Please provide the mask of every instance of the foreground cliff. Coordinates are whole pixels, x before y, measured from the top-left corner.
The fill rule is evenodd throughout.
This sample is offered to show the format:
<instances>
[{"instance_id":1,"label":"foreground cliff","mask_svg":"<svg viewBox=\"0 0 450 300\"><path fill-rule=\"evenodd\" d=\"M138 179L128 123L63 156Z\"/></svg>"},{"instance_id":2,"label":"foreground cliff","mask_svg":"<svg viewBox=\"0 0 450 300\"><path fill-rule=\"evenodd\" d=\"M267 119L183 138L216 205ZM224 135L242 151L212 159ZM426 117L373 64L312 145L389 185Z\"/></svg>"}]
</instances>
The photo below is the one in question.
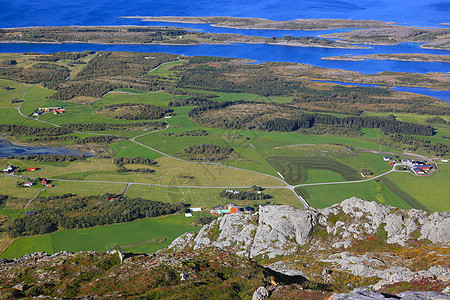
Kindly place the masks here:
<instances>
[{"instance_id":1,"label":"foreground cliff","mask_svg":"<svg viewBox=\"0 0 450 300\"><path fill-rule=\"evenodd\" d=\"M329 208L305 210L286 206L271 206L261 207L258 213L226 215L207 225L198 233L187 233L174 241L168 248L178 251L182 249L196 250L211 246L232 252L255 260L275 270L292 275L302 275L312 280L350 288L363 285L371 285L378 290L385 289L400 282L414 282L429 279L437 280L438 290L447 285L450 279L450 212L432 214L418 210L403 210L373 202L369 202L355 198L351 198ZM431 286L433 282L426 282Z\"/></svg>"},{"instance_id":2,"label":"foreground cliff","mask_svg":"<svg viewBox=\"0 0 450 300\"><path fill-rule=\"evenodd\" d=\"M116 251L107 253L85 252L75 253L62 252L52 255L37 253L10 261L0 259L0 299L27 298L42 296L58 299L63 298L104 299L133 299L138 298L161 299L326 299L382 299L392 297L399 299L449 299L450 269L450 212L430 214L416 210L405 210L352 198L329 208L319 210L311 209L298 209L288 206L264 206L256 213L226 215L205 226L197 233L187 233L177 239L166 249L153 254L124 254Z\"/></svg>"}]
</instances>

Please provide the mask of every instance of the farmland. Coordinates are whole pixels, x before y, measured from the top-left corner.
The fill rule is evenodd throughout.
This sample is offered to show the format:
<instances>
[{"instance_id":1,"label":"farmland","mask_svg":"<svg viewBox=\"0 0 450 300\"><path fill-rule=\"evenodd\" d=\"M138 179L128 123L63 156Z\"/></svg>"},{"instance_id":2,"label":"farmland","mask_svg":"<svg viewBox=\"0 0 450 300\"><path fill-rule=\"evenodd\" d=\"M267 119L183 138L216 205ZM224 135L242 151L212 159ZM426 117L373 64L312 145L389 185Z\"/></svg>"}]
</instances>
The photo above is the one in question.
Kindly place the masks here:
<instances>
[{"instance_id":1,"label":"farmland","mask_svg":"<svg viewBox=\"0 0 450 300\"><path fill-rule=\"evenodd\" d=\"M44 251L50 254L64 250L73 252L90 250L103 251L115 249L122 249L126 251L137 252L152 252L167 247L173 239L187 231L195 231L201 229L191 225L191 222L196 221L192 218L188 219L180 215L144 219L127 223L110 225L88 229L59 231L54 233L39 236L27 237L16 240L0 257L11 258L39 251Z\"/></svg>"},{"instance_id":2,"label":"farmland","mask_svg":"<svg viewBox=\"0 0 450 300\"><path fill-rule=\"evenodd\" d=\"M353 196L406 209L419 208L432 212L450 209L447 202L450 164L438 164L439 170L428 176L416 176L409 172L395 172L390 164L382 159L385 154L400 159L405 157L439 162L438 157L448 155L450 128L446 104L426 98L416 98L383 89L345 88L330 83L304 82L297 77L316 78L322 76L319 69L302 66L306 71L297 71L294 64L251 64L247 61L204 57L190 58L158 53L151 54L87 52L80 57L58 59L49 63L68 68L55 75L70 74L63 80L37 81L47 74L31 73L38 59L50 59L36 55L5 54L8 59L17 59L17 72L34 77L32 82L19 82L0 78L0 85L11 87L0 91L0 124L21 125L13 128L5 127L3 134L13 142L37 145L62 146L89 151L97 156L72 161L56 162L0 158L0 164L5 166L11 164L22 169L18 174L0 176L0 187L3 193L10 196L0 210L5 229L26 210L41 210L43 203L32 199L58 199L66 194L91 199L117 198L153 200L173 204L181 202L207 210L217 205L226 205L230 200L218 196L225 188L245 192L253 186L260 186L272 198L261 200L232 200L236 205L256 207L267 204L283 204L323 208ZM196 228L191 226L192 220L176 215L79 230L56 230L50 234L20 238L3 254L7 258L41 249L52 253L61 250L106 250L114 246L127 251L154 251L166 246L177 235ZM67 112L59 114L48 113L26 118L19 113L30 116L38 107L63 106ZM17 182L41 178L51 179L52 188L39 184L29 187L17 186ZM114 158L142 158L140 162L115 165ZM216 157L206 153L212 149L227 150L229 155ZM204 149L204 153L188 156L194 149ZM375 111L366 113L357 109L367 106ZM21 106L9 100L23 97ZM143 117L141 112L145 108L151 117ZM350 96L354 99L350 108L346 99ZM143 158L153 160L150 164L142 163ZM156 227L168 233L157 234ZM27 170L30 166L38 168L33 172ZM30 130L36 128L49 135ZM96 241L91 246L89 236Z\"/></svg>"}]
</instances>

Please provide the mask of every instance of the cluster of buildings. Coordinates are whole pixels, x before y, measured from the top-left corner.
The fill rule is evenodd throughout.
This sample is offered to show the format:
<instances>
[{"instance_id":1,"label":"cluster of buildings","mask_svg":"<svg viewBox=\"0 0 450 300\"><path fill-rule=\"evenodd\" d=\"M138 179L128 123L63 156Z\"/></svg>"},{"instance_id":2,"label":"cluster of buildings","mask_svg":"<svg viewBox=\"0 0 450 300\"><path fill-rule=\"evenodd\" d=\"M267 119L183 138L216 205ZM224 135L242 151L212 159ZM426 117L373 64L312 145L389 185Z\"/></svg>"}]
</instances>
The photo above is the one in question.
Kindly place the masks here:
<instances>
[{"instance_id":1,"label":"cluster of buildings","mask_svg":"<svg viewBox=\"0 0 450 300\"><path fill-rule=\"evenodd\" d=\"M18 167L12 166L14 165L9 165L9 166L3 169L3 173L6 174L14 174L14 173ZM30 167L26 170L31 171L35 171L38 169L35 167Z\"/></svg>"},{"instance_id":2,"label":"cluster of buildings","mask_svg":"<svg viewBox=\"0 0 450 300\"><path fill-rule=\"evenodd\" d=\"M397 165L401 165L405 166L411 170L414 174L419 175L424 175L433 168L433 166L424 162L418 161L416 161L412 159L402 159L401 161L393 160L391 157L385 156L383 158L384 161L388 161L391 164Z\"/></svg>"},{"instance_id":3,"label":"cluster of buildings","mask_svg":"<svg viewBox=\"0 0 450 300\"><path fill-rule=\"evenodd\" d=\"M52 112L55 114L58 114L65 113L65 109L61 107L41 107L43 108L39 108L33 112L33 116L38 116L43 113L47 113Z\"/></svg>"},{"instance_id":4,"label":"cluster of buildings","mask_svg":"<svg viewBox=\"0 0 450 300\"><path fill-rule=\"evenodd\" d=\"M219 206L215 207L212 211L211 209L211 214L216 215L220 215L237 213L242 212L253 212L254 210L253 208L248 206L244 208L240 207L237 206L231 203L229 205L228 203L225 207Z\"/></svg>"}]
</instances>

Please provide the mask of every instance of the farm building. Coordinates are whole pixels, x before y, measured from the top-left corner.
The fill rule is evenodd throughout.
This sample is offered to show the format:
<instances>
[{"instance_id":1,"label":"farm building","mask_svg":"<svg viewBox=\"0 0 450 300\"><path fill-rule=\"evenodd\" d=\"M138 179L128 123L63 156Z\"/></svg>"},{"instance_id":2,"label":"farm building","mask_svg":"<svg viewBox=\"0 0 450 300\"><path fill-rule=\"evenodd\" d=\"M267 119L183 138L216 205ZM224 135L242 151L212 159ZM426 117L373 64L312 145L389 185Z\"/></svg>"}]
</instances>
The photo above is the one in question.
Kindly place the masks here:
<instances>
[{"instance_id":1,"label":"farm building","mask_svg":"<svg viewBox=\"0 0 450 300\"><path fill-rule=\"evenodd\" d=\"M383 159L385 161L390 161L391 159L392 158L388 156L384 156Z\"/></svg>"},{"instance_id":2,"label":"farm building","mask_svg":"<svg viewBox=\"0 0 450 300\"><path fill-rule=\"evenodd\" d=\"M12 166L14 165L9 165L7 168L3 169L3 173L13 173L16 168L17 167Z\"/></svg>"},{"instance_id":3,"label":"farm building","mask_svg":"<svg viewBox=\"0 0 450 300\"><path fill-rule=\"evenodd\" d=\"M417 168L424 170L430 170L431 168L431 166L429 165L418 165Z\"/></svg>"},{"instance_id":4,"label":"farm building","mask_svg":"<svg viewBox=\"0 0 450 300\"><path fill-rule=\"evenodd\" d=\"M30 187L34 185L32 182L24 182L23 185L25 187Z\"/></svg>"},{"instance_id":5,"label":"farm building","mask_svg":"<svg viewBox=\"0 0 450 300\"><path fill-rule=\"evenodd\" d=\"M202 208L190 208L190 212L198 212L202 211Z\"/></svg>"},{"instance_id":6,"label":"farm building","mask_svg":"<svg viewBox=\"0 0 450 300\"><path fill-rule=\"evenodd\" d=\"M425 174L425 171L419 168L415 167L410 169L417 175L421 175Z\"/></svg>"},{"instance_id":7,"label":"farm building","mask_svg":"<svg viewBox=\"0 0 450 300\"><path fill-rule=\"evenodd\" d=\"M185 217L193 217L192 213L185 213Z\"/></svg>"},{"instance_id":8,"label":"farm building","mask_svg":"<svg viewBox=\"0 0 450 300\"><path fill-rule=\"evenodd\" d=\"M230 203L231 204L227 204L225 209L217 209L211 210L211 214L216 215L230 214L233 213L244 212L244 209L239 207L235 205Z\"/></svg>"},{"instance_id":9,"label":"farm building","mask_svg":"<svg viewBox=\"0 0 450 300\"><path fill-rule=\"evenodd\" d=\"M28 171L35 171L38 169L35 167L32 167L28 168Z\"/></svg>"}]
</instances>

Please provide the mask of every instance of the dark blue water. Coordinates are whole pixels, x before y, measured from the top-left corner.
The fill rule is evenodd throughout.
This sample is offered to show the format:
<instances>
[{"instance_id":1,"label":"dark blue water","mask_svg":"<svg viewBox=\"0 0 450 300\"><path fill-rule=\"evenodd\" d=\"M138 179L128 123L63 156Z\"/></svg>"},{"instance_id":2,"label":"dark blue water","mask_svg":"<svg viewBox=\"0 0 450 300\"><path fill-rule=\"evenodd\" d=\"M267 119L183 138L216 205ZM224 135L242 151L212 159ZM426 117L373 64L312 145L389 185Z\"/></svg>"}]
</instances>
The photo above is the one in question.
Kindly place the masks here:
<instances>
[{"instance_id":1,"label":"dark blue water","mask_svg":"<svg viewBox=\"0 0 450 300\"><path fill-rule=\"evenodd\" d=\"M448 54L442 50L428 50L419 48L416 44L409 43L393 46L376 46L371 49L341 49L306 47L283 46L279 45L253 44L209 45L178 46L156 45L113 45L91 44L41 44L14 43L10 44L0 44L0 52L19 53L34 51L34 52L47 53L62 51L77 51L90 50L152 52L165 52L174 54L191 56L200 55L243 58L253 59L259 62L278 61L304 63L320 67L342 69L366 73L375 73L384 71L421 73L434 72L450 72L450 63L411 62L387 60L383 61L376 60L356 61L337 61L321 60L324 56L357 55L384 53L413 53Z\"/></svg>"},{"instance_id":2,"label":"dark blue water","mask_svg":"<svg viewBox=\"0 0 450 300\"><path fill-rule=\"evenodd\" d=\"M413 26L436 26L440 23L450 23L450 2L446 0L358 0L286 0L282 1L274 0L231 0L227 1L211 0L193 0L189 1L169 0L162 1L152 0L137 0L131 1L109 0L98 1L90 0L64 1L58 0L0 0L0 27L74 25L108 25L143 24L137 20L124 20L118 17L123 16L214 16L257 17L278 20L288 20L301 18L330 19L349 19L390 21Z\"/></svg>"},{"instance_id":3,"label":"dark blue water","mask_svg":"<svg viewBox=\"0 0 450 300\"><path fill-rule=\"evenodd\" d=\"M15 145L4 139L0 139L0 157L16 156L33 155L45 154L68 155L74 155L76 156L84 154L86 156L93 156L89 153L85 152L61 147L57 148L51 147L35 147Z\"/></svg>"}]
</instances>

